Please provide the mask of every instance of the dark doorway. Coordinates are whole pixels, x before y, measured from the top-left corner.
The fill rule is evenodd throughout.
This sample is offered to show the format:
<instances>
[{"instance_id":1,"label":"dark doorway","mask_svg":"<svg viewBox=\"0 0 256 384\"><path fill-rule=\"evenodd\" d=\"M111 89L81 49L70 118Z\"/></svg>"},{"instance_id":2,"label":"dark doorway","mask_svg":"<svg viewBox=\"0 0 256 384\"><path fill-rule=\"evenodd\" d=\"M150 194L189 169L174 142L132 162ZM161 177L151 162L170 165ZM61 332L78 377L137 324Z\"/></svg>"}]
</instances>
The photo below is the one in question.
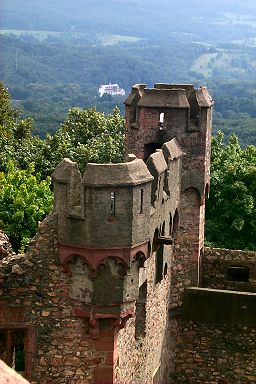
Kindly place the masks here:
<instances>
[{"instance_id":1,"label":"dark doorway","mask_svg":"<svg viewBox=\"0 0 256 384\"><path fill-rule=\"evenodd\" d=\"M24 376L25 374L25 329L5 329L0 331L0 358L8 365Z\"/></svg>"},{"instance_id":2,"label":"dark doorway","mask_svg":"<svg viewBox=\"0 0 256 384\"><path fill-rule=\"evenodd\" d=\"M150 155L156 151L156 149L160 149L162 145L158 143L149 143L144 145L144 159L143 157L144 162L146 162L150 156Z\"/></svg>"}]
</instances>

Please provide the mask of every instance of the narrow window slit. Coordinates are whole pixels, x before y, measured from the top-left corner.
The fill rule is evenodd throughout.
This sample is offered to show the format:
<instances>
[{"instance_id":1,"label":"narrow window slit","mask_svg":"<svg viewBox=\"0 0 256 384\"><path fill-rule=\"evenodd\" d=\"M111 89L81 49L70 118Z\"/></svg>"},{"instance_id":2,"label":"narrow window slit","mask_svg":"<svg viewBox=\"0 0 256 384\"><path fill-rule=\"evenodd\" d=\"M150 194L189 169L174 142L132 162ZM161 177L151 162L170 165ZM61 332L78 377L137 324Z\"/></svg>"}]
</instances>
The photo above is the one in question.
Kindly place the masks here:
<instances>
[{"instance_id":1,"label":"narrow window slit","mask_svg":"<svg viewBox=\"0 0 256 384\"><path fill-rule=\"evenodd\" d=\"M140 213L143 213L143 206L144 200L143 202L144 198L144 191L142 188L140 191Z\"/></svg>"},{"instance_id":2,"label":"narrow window slit","mask_svg":"<svg viewBox=\"0 0 256 384\"><path fill-rule=\"evenodd\" d=\"M116 192L111 192L111 202L110 209L112 214L115 214L116 208Z\"/></svg>"},{"instance_id":3,"label":"narrow window slit","mask_svg":"<svg viewBox=\"0 0 256 384\"><path fill-rule=\"evenodd\" d=\"M164 112L160 113L159 118L159 130L162 130L164 125L164 113L162 113Z\"/></svg>"}]
</instances>

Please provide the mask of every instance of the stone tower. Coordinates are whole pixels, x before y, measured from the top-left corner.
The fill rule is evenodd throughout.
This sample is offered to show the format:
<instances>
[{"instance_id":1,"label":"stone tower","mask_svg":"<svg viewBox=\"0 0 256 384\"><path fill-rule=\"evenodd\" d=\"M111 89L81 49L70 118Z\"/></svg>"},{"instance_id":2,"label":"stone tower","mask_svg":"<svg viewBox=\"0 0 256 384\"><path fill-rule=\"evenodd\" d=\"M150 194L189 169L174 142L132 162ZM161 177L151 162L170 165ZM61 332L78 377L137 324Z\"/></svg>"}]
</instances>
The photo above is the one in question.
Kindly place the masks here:
<instances>
[{"instance_id":1,"label":"stone tower","mask_svg":"<svg viewBox=\"0 0 256 384\"><path fill-rule=\"evenodd\" d=\"M140 84L134 86L125 103L126 107L126 155L132 151L138 157L146 161L151 154L165 143L175 138L184 153L182 160L181 181L181 195L179 208L173 218L173 226L180 228L176 232L174 246L175 255L172 268L176 271L175 266L179 265L179 273L172 273L173 294L175 298L173 305L178 305L180 295L177 291L177 284L180 278L184 287L184 280L189 285L200 285L200 252L204 243L204 224L205 200L209 191L210 169L210 144L213 101L205 87L196 88L192 85L155 84L154 88L147 89L145 85Z\"/></svg>"}]
</instances>

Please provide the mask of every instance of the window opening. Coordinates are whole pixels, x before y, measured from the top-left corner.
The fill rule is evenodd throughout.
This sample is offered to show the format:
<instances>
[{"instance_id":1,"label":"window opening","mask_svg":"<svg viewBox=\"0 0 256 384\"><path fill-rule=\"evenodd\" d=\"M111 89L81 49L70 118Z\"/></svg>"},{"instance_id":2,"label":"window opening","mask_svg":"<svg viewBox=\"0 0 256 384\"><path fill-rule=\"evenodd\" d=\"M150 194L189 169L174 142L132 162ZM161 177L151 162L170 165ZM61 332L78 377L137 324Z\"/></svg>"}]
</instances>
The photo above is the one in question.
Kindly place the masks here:
<instances>
[{"instance_id":1,"label":"window opening","mask_svg":"<svg viewBox=\"0 0 256 384\"><path fill-rule=\"evenodd\" d=\"M163 146L159 143L147 143L149 144L144 144L144 159L143 157L144 162L146 162L150 156L152 154L157 150L155 149L159 149Z\"/></svg>"},{"instance_id":2,"label":"window opening","mask_svg":"<svg viewBox=\"0 0 256 384\"><path fill-rule=\"evenodd\" d=\"M179 225L179 217L178 210L176 209L173 220L173 226L172 235L174 236L177 232Z\"/></svg>"},{"instance_id":3,"label":"window opening","mask_svg":"<svg viewBox=\"0 0 256 384\"><path fill-rule=\"evenodd\" d=\"M236 265L231 266L227 267L227 278L229 281L244 282L249 282L250 268L248 267Z\"/></svg>"},{"instance_id":4,"label":"window opening","mask_svg":"<svg viewBox=\"0 0 256 384\"><path fill-rule=\"evenodd\" d=\"M116 208L116 192L111 192L111 203L110 207L111 213L115 214Z\"/></svg>"},{"instance_id":5,"label":"window opening","mask_svg":"<svg viewBox=\"0 0 256 384\"><path fill-rule=\"evenodd\" d=\"M161 236L164 236L165 234L165 222L164 220L161 230Z\"/></svg>"},{"instance_id":6,"label":"window opening","mask_svg":"<svg viewBox=\"0 0 256 384\"><path fill-rule=\"evenodd\" d=\"M159 243L158 239L159 235L159 231L156 227L154 234L152 248L152 252L156 252L159 248Z\"/></svg>"},{"instance_id":7,"label":"window opening","mask_svg":"<svg viewBox=\"0 0 256 384\"><path fill-rule=\"evenodd\" d=\"M143 213L143 206L144 200L143 202L144 198L144 191L142 188L140 191L140 214Z\"/></svg>"},{"instance_id":8,"label":"window opening","mask_svg":"<svg viewBox=\"0 0 256 384\"><path fill-rule=\"evenodd\" d=\"M160 197L160 193L161 181L161 176L159 176L157 188L157 199L158 201Z\"/></svg>"},{"instance_id":9,"label":"window opening","mask_svg":"<svg viewBox=\"0 0 256 384\"><path fill-rule=\"evenodd\" d=\"M167 275L168 268L167 263L165 263L164 270L164 277L168 276Z\"/></svg>"},{"instance_id":10,"label":"window opening","mask_svg":"<svg viewBox=\"0 0 256 384\"><path fill-rule=\"evenodd\" d=\"M162 280L163 276L163 260L164 246L162 243L159 247L159 248L156 253L155 264L155 284L159 283Z\"/></svg>"},{"instance_id":11,"label":"window opening","mask_svg":"<svg viewBox=\"0 0 256 384\"><path fill-rule=\"evenodd\" d=\"M24 376L25 374L25 329L6 329L4 330L0 330L0 358L8 365L19 373Z\"/></svg>"},{"instance_id":12,"label":"window opening","mask_svg":"<svg viewBox=\"0 0 256 384\"><path fill-rule=\"evenodd\" d=\"M169 236L173 235L172 234L172 216L170 212L169 221Z\"/></svg>"},{"instance_id":13,"label":"window opening","mask_svg":"<svg viewBox=\"0 0 256 384\"><path fill-rule=\"evenodd\" d=\"M164 114L165 115L162 111L162 113L160 113L159 118L159 130L163 130L164 122L164 116L165 118Z\"/></svg>"},{"instance_id":14,"label":"window opening","mask_svg":"<svg viewBox=\"0 0 256 384\"><path fill-rule=\"evenodd\" d=\"M146 308L147 288L147 279L139 288L139 294L138 298L136 302L135 323L135 339L145 337L146 329Z\"/></svg>"}]
</instances>

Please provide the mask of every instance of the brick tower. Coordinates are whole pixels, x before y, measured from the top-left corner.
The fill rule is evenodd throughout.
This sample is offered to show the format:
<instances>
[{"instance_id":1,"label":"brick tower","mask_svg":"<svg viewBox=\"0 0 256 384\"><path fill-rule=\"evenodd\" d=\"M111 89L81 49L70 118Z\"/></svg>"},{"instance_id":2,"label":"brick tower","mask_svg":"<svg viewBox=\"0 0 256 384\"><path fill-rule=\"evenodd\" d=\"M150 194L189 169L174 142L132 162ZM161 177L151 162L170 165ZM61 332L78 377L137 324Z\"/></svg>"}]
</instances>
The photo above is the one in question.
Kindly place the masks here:
<instances>
[{"instance_id":1,"label":"brick tower","mask_svg":"<svg viewBox=\"0 0 256 384\"><path fill-rule=\"evenodd\" d=\"M195 89L193 85L155 84L155 88L149 89L144 85L135 85L125 102L126 108L126 154L132 152L138 157L146 161L151 154L165 143L175 138L184 153L182 160L181 181L181 192L180 205L173 218L174 235L174 259L172 265L173 306L180 306L180 293L177 287L180 281L182 286L187 285L200 285L200 252L204 243L204 224L205 202L209 190L210 168L210 140L213 102L206 88L202 87Z\"/></svg>"}]
</instances>

